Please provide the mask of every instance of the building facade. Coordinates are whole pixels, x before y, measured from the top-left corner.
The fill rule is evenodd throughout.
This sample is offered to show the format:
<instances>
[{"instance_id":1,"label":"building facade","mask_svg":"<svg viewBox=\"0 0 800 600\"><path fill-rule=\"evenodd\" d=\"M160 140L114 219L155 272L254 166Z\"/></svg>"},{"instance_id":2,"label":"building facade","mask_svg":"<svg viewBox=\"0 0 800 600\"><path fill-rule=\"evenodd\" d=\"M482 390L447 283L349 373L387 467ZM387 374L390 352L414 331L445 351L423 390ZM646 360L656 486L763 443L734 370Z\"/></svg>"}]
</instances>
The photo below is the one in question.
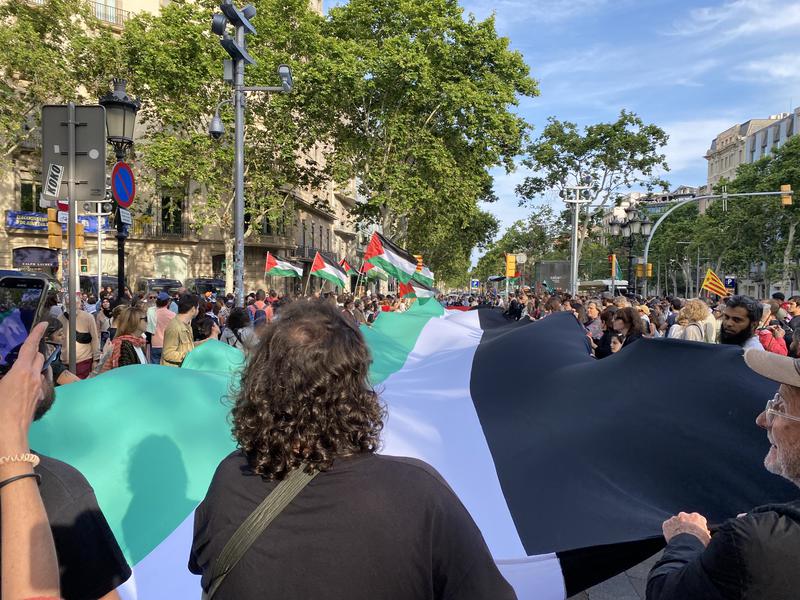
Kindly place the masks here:
<instances>
[{"instance_id":1,"label":"building facade","mask_svg":"<svg viewBox=\"0 0 800 600\"><path fill-rule=\"evenodd\" d=\"M267 220L245 234L245 290L272 288L285 293L319 289L324 280L307 277L317 250L335 263L344 258L354 266L360 266L359 256L363 243L351 214L356 202L356 187L353 181L349 186L338 187L331 183L318 190L291 190L286 212L280 219ZM164 277L181 280L208 277L224 278L226 257L225 246L232 233L211 227L199 227L192 210L204 200L202 190L193 184L186 190L138 188L136 203L147 208L135 216L125 244L125 267L127 283L134 290L138 281L145 278ZM11 167L0 173L0 207L4 218L0 231L0 269L37 270L60 280L64 269L58 251L47 248L46 210L38 204L41 187L41 139L34 136L14 154ZM86 229L84 249L78 254L88 262L87 275L107 274L115 276L117 272L117 247L116 232L105 219L90 219ZM143 11L157 13L165 0L103 0L91 3L96 16L112 28L121 30L132 13ZM304 264L304 280L264 277L263 270L267 251ZM312 0L312 9L322 12L322 0ZM100 244L102 248L102 265L98 259Z\"/></svg>"}]
</instances>

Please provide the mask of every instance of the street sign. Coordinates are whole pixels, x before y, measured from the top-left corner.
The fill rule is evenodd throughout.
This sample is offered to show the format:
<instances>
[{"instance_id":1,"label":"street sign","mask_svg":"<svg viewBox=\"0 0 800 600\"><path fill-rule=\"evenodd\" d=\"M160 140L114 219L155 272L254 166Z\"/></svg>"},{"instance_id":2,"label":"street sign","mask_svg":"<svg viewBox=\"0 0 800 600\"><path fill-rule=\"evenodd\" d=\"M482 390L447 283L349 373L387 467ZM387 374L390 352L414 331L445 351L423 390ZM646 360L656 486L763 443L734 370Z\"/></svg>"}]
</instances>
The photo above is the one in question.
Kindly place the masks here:
<instances>
[{"instance_id":1,"label":"street sign","mask_svg":"<svg viewBox=\"0 0 800 600\"><path fill-rule=\"evenodd\" d=\"M724 286L727 288L735 288L736 284L736 278L732 276L725 276L724 279Z\"/></svg>"},{"instance_id":2,"label":"street sign","mask_svg":"<svg viewBox=\"0 0 800 600\"><path fill-rule=\"evenodd\" d=\"M68 109L67 105L49 105L42 107L42 172L43 176L42 189L46 197L64 199L68 198L68 183L71 176L75 180L75 196L72 201L102 200L105 196L106 138L105 108L98 105L75 106L75 174L69 174L69 162Z\"/></svg>"},{"instance_id":3,"label":"street sign","mask_svg":"<svg viewBox=\"0 0 800 600\"><path fill-rule=\"evenodd\" d=\"M480 285L480 281L477 279L471 279L470 285L471 289L475 290L479 289Z\"/></svg>"},{"instance_id":4,"label":"street sign","mask_svg":"<svg viewBox=\"0 0 800 600\"><path fill-rule=\"evenodd\" d=\"M524 253L520 253L516 254L516 260L517 264L525 264L527 261L527 255Z\"/></svg>"},{"instance_id":5,"label":"street sign","mask_svg":"<svg viewBox=\"0 0 800 600\"><path fill-rule=\"evenodd\" d=\"M65 168L62 165L51 163L48 168L47 174L43 188L43 195L46 197L57 198L60 190Z\"/></svg>"},{"instance_id":6,"label":"street sign","mask_svg":"<svg viewBox=\"0 0 800 600\"><path fill-rule=\"evenodd\" d=\"M135 197L136 189L134 176L130 167L127 163L121 161L116 163L112 171L111 180L111 188L112 194L119 206L125 209L131 206Z\"/></svg>"},{"instance_id":7,"label":"street sign","mask_svg":"<svg viewBox=\"0 0 800 600\"><path fill-rule=\"evenodd\" d=\"M132 225L132 217L131 212L124 208L118 208L120 222L126 225Z\"/></svg>"},{"instance_id":8,"label":"street sign","mask_svg":"<svg viewBox=\"0 0 800 600\"><path fill-rule=\"evenodd\" d=\"M57 218L57 222L63 224L68 224L68 218L69 214L67 211L59 210L58 209Z\"/></svg>"}]
</instances>

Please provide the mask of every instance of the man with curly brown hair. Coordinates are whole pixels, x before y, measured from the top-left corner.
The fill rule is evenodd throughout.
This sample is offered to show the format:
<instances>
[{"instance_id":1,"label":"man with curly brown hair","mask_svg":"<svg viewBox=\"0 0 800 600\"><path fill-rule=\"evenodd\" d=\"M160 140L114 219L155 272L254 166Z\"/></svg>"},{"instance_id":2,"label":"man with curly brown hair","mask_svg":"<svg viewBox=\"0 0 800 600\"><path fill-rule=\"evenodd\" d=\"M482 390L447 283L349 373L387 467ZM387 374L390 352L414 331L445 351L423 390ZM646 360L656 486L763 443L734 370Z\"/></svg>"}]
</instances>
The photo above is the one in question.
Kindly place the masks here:
<instances>
[{"instance_id":1,"label":"man with curly brown hair","mask_svg":"<svg viewBox=\"0 0 800 600\"><path fill-rule=\"evenodd\" d=\"M371 359L361 332L328 302L311 302L289 304L278 321L264 328L262 340L247 362L232 412L233 434L240 448L220 463L204 500L197 509L189 569L202 577L203 590L209 591L212 568L236 530L279 483L299 468L316 475L253 543L217 589L215 600L227 599L426 600L512 600L516 593L500 574L474 521L442 477L422 460L377 455L385 412L367 378Z\"/></svg>"}]
</instances>

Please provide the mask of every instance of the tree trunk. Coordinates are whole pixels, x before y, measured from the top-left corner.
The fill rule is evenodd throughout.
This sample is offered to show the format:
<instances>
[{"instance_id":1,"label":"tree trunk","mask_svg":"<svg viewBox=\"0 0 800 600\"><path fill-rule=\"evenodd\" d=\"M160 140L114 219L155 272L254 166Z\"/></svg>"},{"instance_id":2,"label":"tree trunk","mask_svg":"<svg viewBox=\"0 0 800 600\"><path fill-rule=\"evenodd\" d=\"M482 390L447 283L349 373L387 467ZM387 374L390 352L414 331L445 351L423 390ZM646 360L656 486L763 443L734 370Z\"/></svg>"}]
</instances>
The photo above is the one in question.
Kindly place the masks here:
<instances>
[{"instance_id":1,"label":"tree trunk","mask_svg":"<svg viewBox=\"0 0 800 600\"><path fill-rule=\"evenodd\" d=\"M788 296L792 292L791 288L790 271L790 262L793 252L794 239L797 226L797 221L794 220L790 222L786 246L783 256L782 275L783 292Z\"/></svg>"},{"instance_id":2,"label":"tree trunk","mask_svg":"<svg viewBox=\"0 0 800 600\"><path fill-rule=\"evenodd\" d=\"M234 240L230 235L224 240L225 248L225 289L231 292L234 288Z\"/></svg>"}]
</instances>

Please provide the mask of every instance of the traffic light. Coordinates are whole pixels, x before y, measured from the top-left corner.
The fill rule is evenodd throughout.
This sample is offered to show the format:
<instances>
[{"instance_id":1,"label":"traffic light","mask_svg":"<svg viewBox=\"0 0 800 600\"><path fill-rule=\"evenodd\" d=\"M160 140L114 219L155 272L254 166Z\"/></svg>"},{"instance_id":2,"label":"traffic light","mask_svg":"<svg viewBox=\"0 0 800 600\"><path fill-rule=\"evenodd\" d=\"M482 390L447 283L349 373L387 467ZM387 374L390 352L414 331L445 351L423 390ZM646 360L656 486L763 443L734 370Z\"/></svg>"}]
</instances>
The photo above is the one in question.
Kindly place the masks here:
<instances>
[{"instance_id":1,"label":"traffic light","mask_svg":"<svg viewBox=\"0 0 800 600\"><path fill-rule=\"evenodd\" d=\"M88 273L88 260L86 257L82 257L81 259L80 257L80 272L83 273Z\"/></svg>"},{"instance_id":2,"label":"traffic light","mask_svg":"<svg viewBox=\"0 0 800 600\"><path fill-rule=\"evenodd\" d=\"M75 240L75 249L84 249L84 224L80 222L76 223Z\"/></svg>"},{"instance_id":3,"label":"traffic light","mask_svg":"<svg viewBox=\"0 0 800 600\"><path fill-rule=\"evenodd\" d=\"M781 196L781 202L783 206L791 206L793 203L792 189L790 184L784 184L780 186Z\"/></svg>"},{"instance_id":4,"label":"traffic light","mask_svg":"<svg viewBox=\"0 0 800 600\"><path fill-rule=\"evenodd\" d=\"M421 272L424 264L423 261L423 256L421 255L416 254L414 255L413 255L417 262L416 272Z\"/></svg>"},{"instance_id":5,"label":"traffic light","mask_svg":"<svg viewBox=\"0 0 800 600\"><path fill-rule=\"evenodd\" d=\"M506 278L514 278L516 273L516 254L512 253L507 253L505 259L506 257Z\"/></svg>"},{"instance_id":6,"label":"traffic light","mask_svg":"<svg viewBox=\"0 0 800 600\"><path fill-rule=\"evenodd\" d=\"M644 265L638 262L635 266L635 277L640 278L644 277Z\"/></svg>"},{"instance_id":7,"label":"traffic light","mask_svg":"<svg viewBox=\"0 0 800 600\"><path fill-rule=\"evenodd\" d=\"M653 277L653 264L651 263L647 263L646 268L646 277L651 278Z\"/></svg>"},{"instance_id":8,"label":"traffic light","mask_svg":"<svg viewBox=\"0 0 800 600\"><path fill-rule=\"evenodd\" d=\"M54 208L47 208L47 214L48 220L47 224L48 230L48 247L51 249L62 250L62 229L61 225L58 221L58 211Z\"/></svg>"}]
</instances>

